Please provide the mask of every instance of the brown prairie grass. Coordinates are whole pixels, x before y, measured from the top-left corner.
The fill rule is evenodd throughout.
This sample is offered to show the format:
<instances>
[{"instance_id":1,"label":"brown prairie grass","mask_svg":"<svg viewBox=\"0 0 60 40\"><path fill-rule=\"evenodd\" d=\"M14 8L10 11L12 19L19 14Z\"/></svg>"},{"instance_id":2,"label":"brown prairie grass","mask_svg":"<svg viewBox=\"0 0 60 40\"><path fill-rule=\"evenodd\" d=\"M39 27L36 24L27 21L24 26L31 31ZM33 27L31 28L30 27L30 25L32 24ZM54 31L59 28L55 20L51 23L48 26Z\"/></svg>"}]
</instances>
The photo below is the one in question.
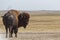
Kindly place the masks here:
<instances>
[{"instance_id":1,"label":"brown prairie grass","mask_svg":"<svg viewBox=\"0 0 60 40\"><path fill-rule=\"evenodd\" d=\"M60 16L45 16L33 15L35 16L31 15L29 23L26 29L22 28L24 27L19 28L19 30L17 31L22 32L52 32L55 31L53 32L60 31ZM4 29L5 31L4 26L2 22L2 18L0 16L0 31L5 32Z\"/></svg>"}]
</instances>

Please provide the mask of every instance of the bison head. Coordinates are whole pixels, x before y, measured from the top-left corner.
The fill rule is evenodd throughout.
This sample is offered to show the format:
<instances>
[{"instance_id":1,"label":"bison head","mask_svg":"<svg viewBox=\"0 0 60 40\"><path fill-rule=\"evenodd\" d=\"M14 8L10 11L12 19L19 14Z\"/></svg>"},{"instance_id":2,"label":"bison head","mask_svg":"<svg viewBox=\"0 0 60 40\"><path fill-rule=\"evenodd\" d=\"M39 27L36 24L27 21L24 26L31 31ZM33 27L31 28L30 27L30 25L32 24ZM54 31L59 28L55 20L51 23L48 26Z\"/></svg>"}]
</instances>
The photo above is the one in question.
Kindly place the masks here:
<instances>
[{"instance_id":1,"label":"bison head","mask_svg":"<svg viewBox=\"0 0 60 40\"><path fill-rule=\"evenodd\" d=\"M27 13L24 12L22 13L18 16L19 23L18 24L19 27L22 26L25 28L26 28L27 24L28 26L30 15Z\"/></svg>"}]
</instances>

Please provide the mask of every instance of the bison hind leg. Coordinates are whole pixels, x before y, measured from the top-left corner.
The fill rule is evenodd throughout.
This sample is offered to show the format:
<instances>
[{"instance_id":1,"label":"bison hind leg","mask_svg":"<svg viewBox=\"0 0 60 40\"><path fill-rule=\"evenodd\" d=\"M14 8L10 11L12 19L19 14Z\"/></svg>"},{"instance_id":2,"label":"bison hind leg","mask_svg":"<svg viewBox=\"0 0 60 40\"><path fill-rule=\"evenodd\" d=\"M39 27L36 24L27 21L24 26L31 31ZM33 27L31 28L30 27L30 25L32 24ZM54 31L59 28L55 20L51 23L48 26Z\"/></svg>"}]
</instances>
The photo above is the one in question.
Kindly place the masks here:
<instances>
[{"instance_id":1,"label":"bison hind leg","mask_svg":"<svg viewBox=\"0 0 60 40\"><path fill-rule=\"evenodd\" d=\"M8 31L10 31L9 37L12 37L13 32L13 28L12 28Z\"/></svg>"},{"instance_id":2,"label":"bison hind leg","mask_svg":"<svg viewBox=\"0 0 60 40\"><path fill-rule=\"evenodd\" d=\"M8 28L6 26L6 39L8 36Z\"/></svg>"},{"instance_id":3,"label":"bison hind leg","mask_svg":"<svg viewBox=\"0 0 60 40\"><path fill-rule=\"evenodd\" d=\"M14 29L15 37L17 37L18 28L16 26Z\"/></svg>"}]
</instances>

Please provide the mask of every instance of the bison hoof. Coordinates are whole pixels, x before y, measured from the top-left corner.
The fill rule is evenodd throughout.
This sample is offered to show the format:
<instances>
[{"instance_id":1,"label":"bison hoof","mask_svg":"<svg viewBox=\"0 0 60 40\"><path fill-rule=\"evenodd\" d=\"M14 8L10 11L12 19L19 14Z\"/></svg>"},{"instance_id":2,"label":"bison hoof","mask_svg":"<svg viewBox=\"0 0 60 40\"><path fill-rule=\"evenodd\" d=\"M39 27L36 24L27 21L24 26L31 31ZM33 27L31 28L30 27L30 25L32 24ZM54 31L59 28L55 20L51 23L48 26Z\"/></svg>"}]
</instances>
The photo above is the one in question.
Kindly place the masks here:
<instances>
[{"instance_id":1,"label":"bison hoof","mask_svg":"<svg viewBox=\"0 0 60 40\"><path fill-rule=\"evenodd\" d=\"M9 36L9 38L12 38L12 36Z\"/></svg>"},{"instance_id":2,"label":"bison hoof","mask_svg":"<svg viewBox=\"0 0 60 40\"><path fill-rule=\"evenodd\" d=\"M12 36L9 36L9 38L12 38Z\"/></svg>"},{"instance_id":3,"label":"bison hoof","mask_svg":"<svg viewBox=\"0 0 60 40\"><path fill-rule=\"evenodd\" d=\"M7 39L7 36L6 37Z\"/></svg>"},{"instance_id":4,"label":"bison hoof","mask_svg":"<svg viewBox=\"0 0 60 40\"><path fill-rule=\"evenodd\" d=\"M15 36L16 38L18 37L16 36Z\"/></svg>"},{"instance_id":5,"label":"bison hoof","mask_svg":"<svg viewBox=\"0 0 60 40\"><path fill-rule=\"evenodd\" d=\"M14 36L17 38L17 35Z\"/></svg>"}]
</instances>

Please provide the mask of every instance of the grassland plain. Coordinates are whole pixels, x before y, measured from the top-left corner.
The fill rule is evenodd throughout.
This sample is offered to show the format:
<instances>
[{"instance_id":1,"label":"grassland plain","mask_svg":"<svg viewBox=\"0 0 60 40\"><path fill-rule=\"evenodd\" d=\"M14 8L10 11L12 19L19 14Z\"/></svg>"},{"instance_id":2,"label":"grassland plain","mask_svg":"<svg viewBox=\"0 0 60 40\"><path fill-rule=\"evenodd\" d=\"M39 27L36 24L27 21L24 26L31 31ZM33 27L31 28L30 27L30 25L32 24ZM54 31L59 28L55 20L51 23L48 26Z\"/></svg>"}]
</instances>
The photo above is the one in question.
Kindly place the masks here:
<instances>
[{"instance_id":1,"label":"grassland plain","mask_svg":"<svg viewBox=\"0 0 60 40\"><path fill-rule=\"evenodd\" d=\"M5 30L2 20L1 16L0 19L0 40L60 40L60 16L58 15L53 15L55 16L51 15L53 16L49 15L43 15L45 16L41 15L31 15L29 23L26 29L22 28L24 27L19 28L18 33L19 31L18 36L18 38L12 37L14 38L5 38Z\"/></svg>"},{"instance_id":2,"label":"grassland plain","mask_svg":"<svg viewBox=\"0 0 60 40\"><path fill-rule=\"evenodd\" d=\"M22 28L24 27L19 28L19 32L59 32L60 30L60 16L58 15L57 17L56 15L54 16L49 15L51 16L44 15L46 16L36 15L31 15L29 23L26 29ZM0 19L0 31L4 32L5 31L4 27L1 16Z\"/></svg>"}]
</instances>

